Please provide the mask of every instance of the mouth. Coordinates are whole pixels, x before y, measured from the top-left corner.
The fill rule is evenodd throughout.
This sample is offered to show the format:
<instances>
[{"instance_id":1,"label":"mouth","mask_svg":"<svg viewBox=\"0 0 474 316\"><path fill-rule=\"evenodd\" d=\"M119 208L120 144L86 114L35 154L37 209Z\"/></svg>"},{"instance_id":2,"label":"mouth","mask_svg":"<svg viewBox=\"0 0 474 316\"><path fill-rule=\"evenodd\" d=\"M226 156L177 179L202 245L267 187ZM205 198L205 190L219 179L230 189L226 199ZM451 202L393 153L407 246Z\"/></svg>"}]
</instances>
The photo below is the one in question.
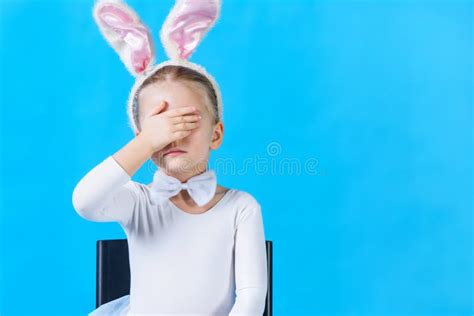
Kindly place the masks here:
<instances>
[{"instance_id":1,"label":"mouth","mask_svg":"<svg viewBox=\"0 0 474 316\"><path fill-rule=\"evenodd\" d=\"M164 156L169 156L173 157L186 153L185 151L179 150L172 150L167 152L162 156L166 157Z\"/></svg>"}]
</instances>

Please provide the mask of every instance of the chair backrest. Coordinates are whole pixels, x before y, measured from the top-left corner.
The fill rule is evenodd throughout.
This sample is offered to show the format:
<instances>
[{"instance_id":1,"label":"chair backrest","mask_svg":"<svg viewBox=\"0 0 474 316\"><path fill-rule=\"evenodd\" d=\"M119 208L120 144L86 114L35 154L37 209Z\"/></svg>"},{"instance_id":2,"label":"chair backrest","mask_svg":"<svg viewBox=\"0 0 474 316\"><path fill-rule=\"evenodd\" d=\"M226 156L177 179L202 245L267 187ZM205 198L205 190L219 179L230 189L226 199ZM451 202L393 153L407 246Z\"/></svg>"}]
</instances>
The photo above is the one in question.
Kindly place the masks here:
<instances>
[{"instance_id":1,"label":"chair backrest","mask_svg":"<svg viewBox=\"0 0 474 316\"><path fill-rule=\"evenodd\" d=\"M96 308L106 303L130 293L130 272L129 261L128 244L127 239L115 239L111 240L97 240L96 280ZM272 316L272 258L273 256L272 241L266 240L267 261L268 285L265 310L263 316Z\"/></svg>"}]
</instances>

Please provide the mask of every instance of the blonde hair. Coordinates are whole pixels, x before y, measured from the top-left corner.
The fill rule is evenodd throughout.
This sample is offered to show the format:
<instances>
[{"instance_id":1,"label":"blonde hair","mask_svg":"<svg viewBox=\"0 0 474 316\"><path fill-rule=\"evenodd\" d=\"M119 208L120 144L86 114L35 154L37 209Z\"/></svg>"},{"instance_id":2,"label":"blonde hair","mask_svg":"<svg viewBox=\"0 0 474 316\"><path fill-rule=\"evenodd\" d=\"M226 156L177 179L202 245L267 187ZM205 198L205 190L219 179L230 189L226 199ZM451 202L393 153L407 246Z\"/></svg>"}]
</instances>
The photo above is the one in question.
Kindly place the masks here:
<instances>
[{"instance_id":1,"label":"blonde hair","mask_svg":"<svg viewBox=\"0 0 474 316\"><path fill-rule=\"evenodd\" d=\"M154 83L170 80L179 81L187 81L194 85L195 87L204 91L207 100L206 104L213 119L215 125L220 121L219 117L217 95L210 81L205 76L190 68L178 65L168 65L161 68L145 80L137 91L134 96L132 112L133 112L133 118L138 130L141 130L139 120L138 112L139 112L138 96L142 88Z\"/></svg>"}]
</instances>

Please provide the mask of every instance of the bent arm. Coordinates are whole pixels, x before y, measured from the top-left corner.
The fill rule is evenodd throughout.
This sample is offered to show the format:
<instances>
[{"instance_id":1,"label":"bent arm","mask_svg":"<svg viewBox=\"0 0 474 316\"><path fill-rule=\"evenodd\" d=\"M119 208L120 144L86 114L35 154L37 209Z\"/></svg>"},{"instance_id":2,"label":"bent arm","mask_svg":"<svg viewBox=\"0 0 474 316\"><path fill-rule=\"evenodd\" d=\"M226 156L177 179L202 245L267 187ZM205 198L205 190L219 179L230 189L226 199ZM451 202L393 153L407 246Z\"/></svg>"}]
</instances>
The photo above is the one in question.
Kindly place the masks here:
<instances>
[{"instance_id":1,"label":"bent arm","mask_svg":"<svg viewBox=\"0 0 474 316\"><path fill-rule=\"evenodd\" d=\"M241 213L235 237L235 270L236 292L236 299L229 316L262 316L265 308L267 292L267 267L266 248L263 222L260 205L256 202L255 204L249 206Z\"/></svg>"},{"instance_id":2,"label":"bent arm","mask_svg":"<svg viewBox=\"0 0 474 316\"><path fill-rule=\"evenodd\" d=\"M140 133L113 155L107 158L91 170L79 181L74 190L72 196L72 201L74 208L79 215L87 220L99 222L106 222L117 221L125 225L129 223L132 217L134 208L139 197L140 191L136 183L130 180L134 173L150 158L153 153L152 149L147 140Z\"/></svg>"},{"instance_id":3,"label":"bent arm","mask_svg":"<svg viewBox=\"0 0 474 316\"><path fill-rule=\"evenodd\" d=\"M78 183L74 189L72 196L72 201L75 211L82 217L88 220L98 222L108 222L117 221L125 225L129 223L138 197L138 190L132 181L130 176L117 162L112 156L109 156L86 174Z\"/></svg>"}]
</instances>

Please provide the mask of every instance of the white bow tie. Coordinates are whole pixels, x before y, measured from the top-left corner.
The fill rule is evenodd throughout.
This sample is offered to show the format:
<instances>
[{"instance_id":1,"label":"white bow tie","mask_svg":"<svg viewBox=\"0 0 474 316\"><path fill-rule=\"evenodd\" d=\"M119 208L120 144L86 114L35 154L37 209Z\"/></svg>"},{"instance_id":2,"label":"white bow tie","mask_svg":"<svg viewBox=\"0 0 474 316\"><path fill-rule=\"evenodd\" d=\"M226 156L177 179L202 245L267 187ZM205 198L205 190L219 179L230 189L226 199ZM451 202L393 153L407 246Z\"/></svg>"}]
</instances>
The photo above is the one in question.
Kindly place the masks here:
<instances>
[{"instance_id":1,"label":"white bow tie","mask_svg":"<svg viewBox=\"0 0 474 316\"><path fill-rule=\"evenodd\" d=\"M212 169L208 169L204 172L190 178L187 182L183 183L178 179L168 175L159 168L155 173L153 178L153 182L151 185L151 198L153 203L159 203L169 198L178 194L181 190L186 189L193 200L200 206L206 205L215 195L217 183L215 173Z\"/></svg>"}]
</instances>

